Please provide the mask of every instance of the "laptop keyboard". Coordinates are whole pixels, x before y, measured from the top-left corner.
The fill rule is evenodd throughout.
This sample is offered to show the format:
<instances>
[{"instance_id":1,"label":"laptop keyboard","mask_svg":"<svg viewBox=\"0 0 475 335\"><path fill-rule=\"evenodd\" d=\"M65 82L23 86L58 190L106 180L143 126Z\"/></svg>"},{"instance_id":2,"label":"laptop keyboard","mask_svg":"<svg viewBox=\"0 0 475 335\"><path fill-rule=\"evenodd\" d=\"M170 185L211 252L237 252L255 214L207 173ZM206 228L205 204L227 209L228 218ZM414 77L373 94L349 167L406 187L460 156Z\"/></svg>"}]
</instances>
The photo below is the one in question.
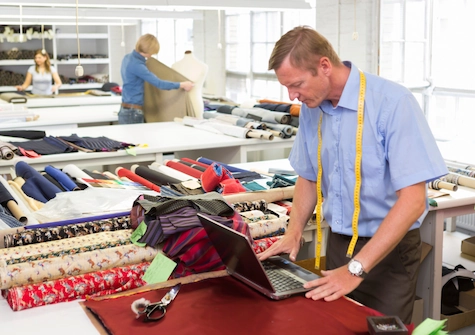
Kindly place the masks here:
<instances>
[{"instance_id":1,"label":"laptop keyboard","mask_svg":"<svg viewBox=\"0 0 475 335\"><path fill-rule=\"evenodd\" d=\"M276 292L283 292L296 289L302 288L305 281L291 273L269 262L262 262L263 266Z\"/></svg>"}]
</instances>

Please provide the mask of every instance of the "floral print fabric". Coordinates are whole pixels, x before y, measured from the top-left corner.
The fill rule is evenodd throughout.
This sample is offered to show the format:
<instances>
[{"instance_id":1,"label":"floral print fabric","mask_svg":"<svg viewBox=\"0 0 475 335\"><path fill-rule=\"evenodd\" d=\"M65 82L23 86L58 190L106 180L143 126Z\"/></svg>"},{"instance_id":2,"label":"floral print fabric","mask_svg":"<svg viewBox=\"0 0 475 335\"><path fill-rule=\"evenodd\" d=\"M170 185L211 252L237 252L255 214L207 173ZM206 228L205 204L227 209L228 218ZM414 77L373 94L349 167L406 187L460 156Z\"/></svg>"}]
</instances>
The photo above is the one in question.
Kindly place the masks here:
<instances>
[{"instance_id":1,"label":"floral print fabric","mask_svg":"<svg viewBox=\"0 0 475 335\"><path fill-rule=\"evenodd\" d=\"M87 297L112 294L146 285L142 278L150 263L145 261L144 263L136 264L75 276L34 284L13 287L2 292L8 303L14 311L18 311L34 307L79 299L83 299Z\"/></svg>"}]
</instances>

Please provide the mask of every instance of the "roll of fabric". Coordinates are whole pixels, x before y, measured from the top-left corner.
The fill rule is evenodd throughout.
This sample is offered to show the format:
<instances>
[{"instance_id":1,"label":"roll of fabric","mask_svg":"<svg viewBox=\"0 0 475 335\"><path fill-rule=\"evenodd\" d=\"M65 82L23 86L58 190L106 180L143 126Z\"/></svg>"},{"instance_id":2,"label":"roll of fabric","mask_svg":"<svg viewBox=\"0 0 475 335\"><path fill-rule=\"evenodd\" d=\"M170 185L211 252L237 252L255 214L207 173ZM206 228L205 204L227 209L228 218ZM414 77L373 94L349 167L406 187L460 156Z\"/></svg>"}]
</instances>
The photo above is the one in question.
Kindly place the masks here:
<instances>
[{"instance_id":1,"label":"roll of fabric","mask_svg":"<svg viewBox=\"0 0 475 335\"><path fill-rule=\"evenodd\" d=\"M195 178L187 174L157 162L153 162L152 164L148 166L151 169L165 174L173 178L180 180L181 182L189 180L197 180L197 178Z\"/></svg>"},{"instance_id":2,"label":"roll of fabric","mask_svg":"<svg viewBox=\"0 0 475 335\"><path fill-rule=\"evenodd\" d=\"M172 177L168 175L158 171L150 169L150 168L143 166L136 165L132 165L131 170L132 172L137 174L139 176L157 185L164 185L178 183L182 180L180 180Z\"/></svg>"},{"instance_id":3,"label":"roll of fabric","mask_svg":"<svg viewBox=\"0 0 475 335\"><path fill-rule=\"evenodd\" d=\"M68 164L61 170L65 173L74 178L83 179L93 179L92 177L84 172L74 164Z\"/></svg>"},{"instance_id":4,"label":"roll of fabric","mask_svg":"<svg viewBox=\"0 0 475 335\"><path fill-rule=\"evenodd\" d=\"M251 235L254 239L278 235L283 235L287 228L287 223L288 217L280 217L276 218L267 220L261 220L254 222L248 223L249 228Z\"/></svg>"},{"instance_id":5,"label":"roll of fabric","mask_svg":"<svg viewBox=\"0 0 475 335\"><path fill-rule=\"evenodd\" d=\"M15 231L11 231L4 235L3 234L4 247L7 248L22 246L44 242L69 239L68 238L98 233L106 231L117 231L131 228L130 216L121 216L107 219L92 221L81 223L61 226L45 227L38 227L32 226L27 229L19 229Z\"/></svg>"},{"instance_id":6,"label":"roll of fabric","mask_svg":"<svg viewBox=\"0 0 475 335\"><path fill-rule=\"evenodd\" d=\"M186 165L176 162L169 160L164 162L166 166L167 166L195 178L200 178L202 174L202 172L194 169Z\"/></svg>"},{"instance_id":7,"label":"roll of fabric","mask_svg":"<svg viewBox=\"0 0 475 335\"><path fill-rule=\"evenodd\" d=\"M86 274L59 279L36 284L30 284L13 287L7 290L6 295L6 299L13 311L18 311L36 307L90 297L106 295L125 291L146 285L142 278L149 266L151 262L143 262L122 267L118 267Z\"/></svg>"},{"instance_id":8,"label":"roll of fabric","mask_svg":"<svg viewBox=\"0 0 475 335\"><path fill-rule=\"evenodd\" d=\"M253 247L255 253L258 254L266 250L276 242L283 238L283 234L279 236L267 237L265 238L254 240Z\"/></svg>"},{"instance_id":9,"label":"roll of fabric","mask_svg":"<svg viewBox=\"0 0 475 335\"><path fill-rule=\"evenodd\" d=\"M210 165L208 164L207 164L200 162L197 161L186 157L181 158L182 161L188 162L194 164L199 165L205 168L206 168Z\"/></svg>"},{"instance_id":10,"label":"roll of fabric","mask_svg":"<svg viewBox=\"0 0 475 335\"><path fill-rule=\"evenodd\" d=\"M45 165L45 172L48 174L61 184L66 190L71 191L79 190L79 189L76 184L67 174L51 165L47 165L46 167Z\"/></svg>"},{"instance_id":11,"label":"roll of fabric","mask_svg":"<svg viewBox=\"0 0 475 335\"><path fill-rule=\"evenodd\" d=\"M172 161L175 161L188 166L193 168L199 171L204 172L207 168L200 165L189 162L182 160L175 159Z\"/></svg>"},{"instance_id":12,"label":"roll of fabric","mask_svg":"<svg viewBox=\"0 0 475 335\"><path fill-rule=\"evenodd\" d=\"M130 238L132 233L131 229L126 230L112 231L106 231L95 234L90 234L83 236L76 236L60 240L47 241L42 243L31 244L2 249L0 251L0 261L4 261L6 265L8 265L49 258L99 249L103 249L121 245L131 244ZM74 230L72 226L67 229Z\"/></svg>"},{"instance_id":13,"label":"roll of fabric","mask_svg":"<svg viewBox=\"0 0 475 335\"><path fill-rule=\"evenodd\" d=\"M214 163L215 162L223 166L228 170L232 172L250 172L247 170L243 169L232 166L221 162L216 161L203 157L198 157L197 160L199 162L210 165Z\"/></svg>"},{"instance_id":14,"label":"roll of fabric","mask_svg":"<svg viewBox=\"0 0 475 335\"><path fill-rule=\"evenodd\" d=\"M157 249L149 247L139 247L132 244L112 248L96 250L77 254L26 262L10 265L6 265L4 261L0 261L0 289L6 289L15 286L43 282L45 279L52 280L103 270L135 264L143 262L151 262L158 252Z\"/></svg>"},{"instance_id":15,"label":"roll of fabric","mask_svg":"<svg viewBox=\"0 0 475 335\"><path fill-rule=\"evenodd\" d=\"M236 202L232 204L234 208L234 210L238 212L238 213L251 211L254 210L258 210L262 212L266 211L268 204L264 199L259 199L261 200L252 201L248 201Z\"/></svg>"},{"instance_id":16,"label":"roll of fabric","mask_svg":"<svg viewBox=\"0 0 475 335\"><path fill-rule=\"evenodd\" d=\"M18 161L15 165L15 171L18 176L24 178L26 183L22 186L22 190L29 196L39 201L44 203L56 196L56 194L61 192L61 190L49 181L37 171L33 168L23 161Z\"/></svg>"},{"instance_id":17,"label":"roll of fabric","mask_svg":"<svg viewBox=\"0 0 475 335\"><path fill-rule=\"evenodd\" d=\"M8 183L10 186L14 191L30 209L33 212L41 208L45 204L29 196L23 191L21 187L25 182L23 178L19 177L18 177L13 180L9 180Z\"/></svg>"},{"instance_id":18,"label":"roll of fabric","mask_svg":"<svg viewBox=\"0 0 475 335\"><path fill-rule=\"evenodd\" d=\"M15 151L17 150L17 147L10 143L6 142L0 141L0 150L1 158L5 160L9 160L13 159L15 155Z\"/></svg>"},{"instance_id":19,"label":"roll of fabric","mask_svg":"<svg viewBox=\"0 0 475 335\"><path fill-rule=\"evenodd\" d=\"M294 117L299 117L300 110L301 108L301 104L291 104L289 112ZM262 99L258 101L260 102L258 103L271 103L280 104L284 104L287 102L276 101L274 100Z\"/></svg>"},{"instance_id":20,"label":"roll of fabric","mask_svg":"<svg viewBox=\"0 0 475 335\"><path fill-rule=\"evenodd\" d=\"M160 187L152 182L136 174L129 170L122 167L118 167L115 172L120 177L125 177L135 182L137 182L146 187L157 192L160 192Z\"/></svg>"},{"instance_id":21,"label":"roll of fabric","mask_svg":"<svg viewBox=\"0 0 475 335\"><path fill-rule=\"evenodd\" d=\"M21 218L18 220L24 224L34 224L38 223L38 222L32 213L32 212L25 202L22 199L12 188L9 184L7 180L1 176L0 177L0 182L3 187L8 191L13 198L17 204L18 207L22 214L26 217L26 221L23 222ZM3 237L0 237L0 248L2 248L3 242ZM16 216L16 214L13 215Z\"/></svg>"},{"instance_id":22,"label":"roll of fabric","mask_svg":"<svg viewBox=\"0 0 475 335\"><path fill-rule=\"evenodd\" d=\"M264 191L247 192L243 193L233 194L224 196L224 197L228 203L231 203L247 201L255 201L263 199L267 201L268 203L276 201L288 199L292 199L293 197L295 186L285 187L272 189Z\"/></svg>"},{"instance_id":23,"label":"roll of fabric","mask_svg":"<svg viewBox=\"0 0 475 335\"><path fill-rule=\"evenodd\" d=\"M9 210L12 214L18 221L22 223L26 223L28 221L26 216L23 212L21 208L19 207L17 202L9 191L4 185L5 184L0 183L0 204L4 207L8 208Z\"/></svg>"},{"instance_id":24,"label":"roll of fabric","mask_svg":"<svg viewBox=\"0 0 475 335\"><path fill-rule=\"evenodd\" d=\"M68 190L61 185L58 181L51 176L45 172L40 173L50 182L60 189L63 192L67 192Z\"/></svg>"}]
</instances>

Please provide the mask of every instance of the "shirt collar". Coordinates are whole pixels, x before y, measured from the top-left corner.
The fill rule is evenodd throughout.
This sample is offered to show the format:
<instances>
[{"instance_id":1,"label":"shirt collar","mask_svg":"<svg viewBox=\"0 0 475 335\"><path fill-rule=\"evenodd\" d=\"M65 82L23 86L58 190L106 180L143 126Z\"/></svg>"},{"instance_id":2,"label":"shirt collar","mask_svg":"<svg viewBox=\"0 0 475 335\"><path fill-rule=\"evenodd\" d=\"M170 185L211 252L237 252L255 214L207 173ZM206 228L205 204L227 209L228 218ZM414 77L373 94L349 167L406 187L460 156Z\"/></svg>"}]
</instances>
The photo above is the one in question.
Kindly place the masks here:
<instances>
[{"instance_id":1,"label":"shirt collar","mask_svg":"<svg viewBox=\"0 0 475 335\"><path fill-rule=\"evenodd\" d=\"M132 53L133 57L134 57L142 61L143 62L147 61L145 60L147 59L135 50L133 50Z\"/></svg>"},{"instance_id":2,"label":"shirt collar","mask_svg":"<svg viewBox=\"0 0 475 335\"><path fill-rule=\"evenodd\" d=\"M350 74L343 90L342 94L338 103L338 107L342 107L350 110L357 111L358 107L358 102L360 83L360 76L359 69L350 62L348 61L344 61L343 64L350 68Z\"/></svg>"}]
</instances>

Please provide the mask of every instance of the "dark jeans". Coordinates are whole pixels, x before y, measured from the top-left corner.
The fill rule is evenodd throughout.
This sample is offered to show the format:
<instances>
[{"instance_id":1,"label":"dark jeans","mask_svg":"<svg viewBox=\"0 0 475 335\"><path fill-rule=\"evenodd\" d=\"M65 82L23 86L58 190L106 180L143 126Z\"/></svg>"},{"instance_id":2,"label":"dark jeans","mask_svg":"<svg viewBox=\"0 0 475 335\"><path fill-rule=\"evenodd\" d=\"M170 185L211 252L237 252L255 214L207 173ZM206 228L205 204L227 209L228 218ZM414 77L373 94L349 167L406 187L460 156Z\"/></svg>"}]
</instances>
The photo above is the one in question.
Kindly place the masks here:
<instances>
[{"instance_id":1,"label":"dark jeans","mask_svg":"<svg viewBox=\"0 0 475 335\"><path fill-rule=\"evenodd\" d=\"M398 315L405 324L411 323L413 306L421 255L422 246L419 228L408 232L399 244L375 267L371 270L361 284L352 292L347 296L369 307L379 311L387 315ZM350 260L346 257L346 253L351 237L330 232L328 242L326 257L326 265L327 269L334 269L347 264ZM355 248L354 255L368 242L370 238L360 237Z\"/></svg>"},{"instance_id":2,"label":"dark jeans","mask_svg":"<svg viewBox=\"0 0 475 335\"><path fill-rule=\"evenodd\" d=\"M118 115L118 123L121 124L129 124L144 123L144 115L142 110L138 109L133 109L125 108L121 105Z\"/></svg>"}]
</instances>

